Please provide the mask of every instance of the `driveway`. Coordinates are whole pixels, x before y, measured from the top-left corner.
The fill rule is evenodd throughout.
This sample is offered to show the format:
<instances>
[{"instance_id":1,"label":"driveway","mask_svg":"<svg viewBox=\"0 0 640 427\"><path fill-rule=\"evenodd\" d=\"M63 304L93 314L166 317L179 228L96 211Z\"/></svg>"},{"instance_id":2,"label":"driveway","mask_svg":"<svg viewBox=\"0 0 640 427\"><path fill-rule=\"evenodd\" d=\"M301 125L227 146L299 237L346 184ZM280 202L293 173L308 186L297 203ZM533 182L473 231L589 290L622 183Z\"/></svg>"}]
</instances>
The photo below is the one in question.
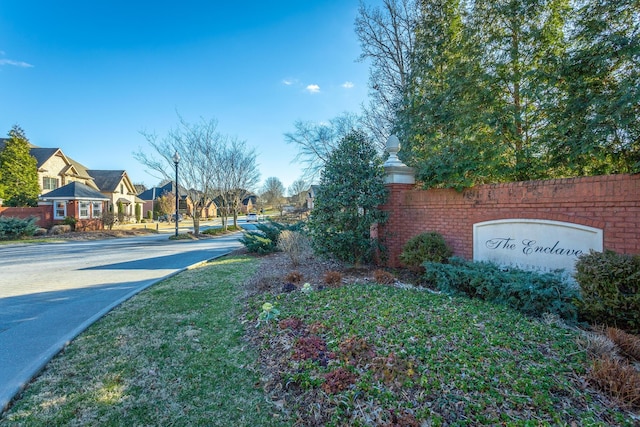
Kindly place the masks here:
<instances>
[{"instance_id":1,"label":"driveway","mask_svg":"<svg viewBox=\"0 0 640 427\"><path fill-rule=\"evenodd\" d=\"M95 241L34 244L0 245L0 413L11 400L44 366L54 356L82 331L117 305L144 289L195 264L222 256L242 246L238 239L242 235L238 233L215 238L195 241L187 240L173 241L168 239L169 234Z\"/></svg>"}]
</instances>

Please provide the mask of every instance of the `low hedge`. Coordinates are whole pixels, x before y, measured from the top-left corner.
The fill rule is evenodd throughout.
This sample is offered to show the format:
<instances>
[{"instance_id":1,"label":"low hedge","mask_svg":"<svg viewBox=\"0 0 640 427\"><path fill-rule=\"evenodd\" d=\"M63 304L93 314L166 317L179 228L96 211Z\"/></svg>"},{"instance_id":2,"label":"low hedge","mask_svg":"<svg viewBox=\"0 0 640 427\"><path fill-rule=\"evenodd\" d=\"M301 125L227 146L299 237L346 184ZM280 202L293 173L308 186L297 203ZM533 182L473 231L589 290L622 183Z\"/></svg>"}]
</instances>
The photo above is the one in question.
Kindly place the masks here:
<instances>
[{"instance_id":1,"label":"low hedge","mask_svg":"<svg viewBox=\"0 0 640 427\"><path fill-rule=\"evenodd\" d=\"M446 293L470 297L505 305L515 309L529 316L540 316L545 313L551 313L571 322L577 320L577 309L575 303L579 296L579 292L576 286L568 283L557 274L531 272L512 267L506 268L492 263L480 262L472 262L452 256L447 264L428 262L422 263L425 270L424 276L427 282Z\"/></svg>"}]
</instances>

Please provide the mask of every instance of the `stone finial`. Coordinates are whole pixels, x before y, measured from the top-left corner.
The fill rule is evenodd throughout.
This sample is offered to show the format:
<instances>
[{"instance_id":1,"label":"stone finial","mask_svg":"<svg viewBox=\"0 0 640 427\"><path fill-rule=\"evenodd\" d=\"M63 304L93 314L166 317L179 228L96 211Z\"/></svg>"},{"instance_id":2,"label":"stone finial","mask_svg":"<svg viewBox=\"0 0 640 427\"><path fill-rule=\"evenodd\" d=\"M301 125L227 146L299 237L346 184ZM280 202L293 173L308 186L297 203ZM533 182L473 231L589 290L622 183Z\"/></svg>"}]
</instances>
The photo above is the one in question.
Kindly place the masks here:
<instances>
[{"instance_id":1,"label":"stone finial","mask_svg":"<svg viewBox=\"0 0 640 427\"><path fill-rule=\"evenodd\" d=\"M400 151L401 145L399 140L395 135L391 135L387 140L386 147L389 154L389 157L383 165L386 173L385 179L385 183L415 184L415 174L414 169L407 166L397 157L397 153Z\"/></svg>"}]
</instances>

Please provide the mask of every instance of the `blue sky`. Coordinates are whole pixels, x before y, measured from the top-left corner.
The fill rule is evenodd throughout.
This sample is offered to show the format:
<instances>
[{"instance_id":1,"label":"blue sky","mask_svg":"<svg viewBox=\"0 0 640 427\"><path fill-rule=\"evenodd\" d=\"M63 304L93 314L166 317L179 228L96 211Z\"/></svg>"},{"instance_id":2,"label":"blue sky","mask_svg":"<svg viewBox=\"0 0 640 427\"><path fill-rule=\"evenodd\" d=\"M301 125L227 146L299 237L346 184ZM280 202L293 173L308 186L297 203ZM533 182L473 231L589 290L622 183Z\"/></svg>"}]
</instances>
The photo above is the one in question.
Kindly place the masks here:
<instances>
[{"instance_id":1,"label":"blue sky","mask_svg":"<svg viewBox=\"0 0 640 427\"><path fill-rule=\"evenodd\" d=\"M295 120L326 121L346 111L357 112L367 97L368 64L356 61L361 51L353 28L359 0L182 1L90 0L0 0L0 134L4 137L14 124L20 125L31 142L37 146L61 148L65 154L93 169L126 169L133 181L153 185L158 182L130 154L139 149L150 150L140 131L155 132L162 137L178 123L177 112L187 121L216 118L221 132L240 138L256 149L263 180L274 175L287 187L302 174L300 167L292 162L297 148L285 143L283 133L293 130Z\"/></svg>"}]
</instances>

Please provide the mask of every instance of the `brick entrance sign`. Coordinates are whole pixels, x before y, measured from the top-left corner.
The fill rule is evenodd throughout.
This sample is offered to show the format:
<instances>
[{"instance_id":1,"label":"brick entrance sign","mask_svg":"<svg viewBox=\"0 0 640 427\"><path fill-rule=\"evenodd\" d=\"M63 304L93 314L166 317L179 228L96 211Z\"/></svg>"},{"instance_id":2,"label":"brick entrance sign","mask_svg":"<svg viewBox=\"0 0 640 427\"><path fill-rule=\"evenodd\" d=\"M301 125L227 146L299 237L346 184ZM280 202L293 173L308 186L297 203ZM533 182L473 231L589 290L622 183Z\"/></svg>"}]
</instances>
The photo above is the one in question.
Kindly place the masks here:
<instances>
[{"instance_id":1,"label":"brick entrance sign","mask_svg":"<svg viewBox=\"0 0 640 427\"><path fill-rule=\"evenodd\" d=\"M513 253L512 265L527 264L522 258L523 250L531 249L537 255L549 260L547 265L534 264L541 269L554 269L554 262L563 256L576 258L581 251L610 249L620 253L635 254L640 252L640 174L597 176L508 183L476 186L462 191L450 189L435 189L423 190L406 179L413 172L404 165L395 163L389 169L385 163L389 193L388 202L381 208L389 213L388 222L378 227L378 234L388 250L388 265L394 267L401 266L398 257L404 244L412 237L425 231L435 231L442 234L456 255L468 259L487 259L490 245L516 245L509 249L502 248L500 263L509 263L509 252ZM486 226L502 224L502 228L494 228L493 233L481 234L479 239L489 236L499 240L487 243L474 242L474 226L477 235L491 229ZM585 236L591 233L593 240L585 244ZM498 239L514 239L506 242ZM529 262L532 257L523 257Z\"/></svg>"}]
</instances>

